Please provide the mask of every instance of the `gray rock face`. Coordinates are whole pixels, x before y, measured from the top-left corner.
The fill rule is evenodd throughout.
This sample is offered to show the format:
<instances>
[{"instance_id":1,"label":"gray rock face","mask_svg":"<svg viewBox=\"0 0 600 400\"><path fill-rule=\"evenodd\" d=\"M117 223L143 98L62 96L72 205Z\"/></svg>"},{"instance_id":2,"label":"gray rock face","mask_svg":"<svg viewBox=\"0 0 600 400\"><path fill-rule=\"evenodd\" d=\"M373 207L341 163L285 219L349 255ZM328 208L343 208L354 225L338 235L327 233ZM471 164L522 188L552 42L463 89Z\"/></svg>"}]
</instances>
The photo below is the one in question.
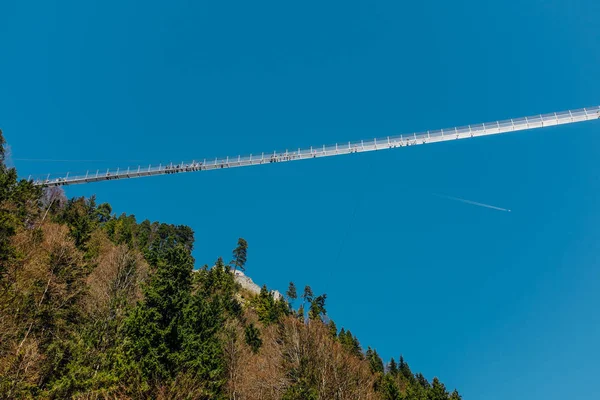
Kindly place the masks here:
<instances>
[{"instance_id":1,"label":"gray rock face","mask_svg":"<svg viewBox=\"0 0 600 400\"><path fill-rule=\"evenodd\" d=\"M234 273L236 281L241 285L243 289L247 290L254 294L258 295L261 291L261 287L254 283L251 278L245 275L242 271L236 270ZM276 290L271 290L270 292L272 296L273 296L275 300L282 300L283 296Z\"/></svg>"}]
</instances>

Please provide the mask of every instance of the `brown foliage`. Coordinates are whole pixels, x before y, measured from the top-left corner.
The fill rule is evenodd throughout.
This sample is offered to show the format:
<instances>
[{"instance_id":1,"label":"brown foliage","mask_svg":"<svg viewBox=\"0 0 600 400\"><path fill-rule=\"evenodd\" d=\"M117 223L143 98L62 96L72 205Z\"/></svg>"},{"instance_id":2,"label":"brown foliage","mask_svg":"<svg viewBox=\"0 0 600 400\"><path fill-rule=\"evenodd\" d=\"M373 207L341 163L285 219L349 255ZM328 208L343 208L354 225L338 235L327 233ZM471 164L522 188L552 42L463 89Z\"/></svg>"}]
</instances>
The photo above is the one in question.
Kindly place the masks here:
<instances>
[{"instance_id":1,"label":"brown foliage","mask_svg":"<svg viewBox=\"0 0 600 400\"><path fill-rule=\"evenodd\" d=\"M333 340L328 328L320 321L312 321L307 324L293 317L287 317L282 326L282 337L284 344L284 360L290 372L290 379L294 384L301 380L308 381L317 388L318 399L373 399L378 398L372 389L375 377L371 373L368 363L347 352L337 341Z\"/></svg>"},{"instance_id":2,"label":"brown foliage","mask_svg":"<svg viewBox=\"0 0 600 400\"><path fill-rule=\"evenodd\" d=\"M70 323L74 322L78 317L73 306L80 298L84 290L83 279L84 275L82 254L75 247L66 227L51 223L46 223L38 228L21 230L14 236L13 241L18 257L6 273L7 285L0 297L0 376L4 377L5 386L0 387L0 393L4 392L10 394L22 387L37 384L44 378L40 366L43 362L43 350L51 340L60 340L64 332L68 331Z\"/></svg>"},{"instance_id":3,"label":"brown foliage","mask_svg":"<svg viewBox=\"0 0 600 400\"><path fill-rule=\"evenodd\" d=\"M280 399L289 388L301 382L307 382L317 390L319 399L328 400L363 399L367 400L380 398L372 390L375 377L371 374L368 363L345 351L341 345L332 338L327 327L319 321L312 321L306 324L294 317L290 316L283 319L279 325L262 326L261 333L263 345L255 355L244 341L242 325L238 322L230 322L224 330L224 351L228 368L228 397L233 400L271 400ZM251 310L246 310L245 320L258 324Z\"/></svg>"},{"instance_id":4,"label":"brown foliage","mask_svg":"<svg viewBox=\"0 0 600 400\"><path fill-rule=\"evenodd\" d=\"M281 347L278 343L278 334L276 326L263 327L260 334L264 344L255 355L245 341L243 328L238 321L230 321L224 330L224 351L228 377L227 388L230 399L241 400L262 399L269 400L280 399L288 384L282 358ZM257 318L252 312L248 311L245 319L249 322L259 325Z\"/></svg>"},{"instance_id":5,"label":"brown foliage","mask_svg":"<svg viewBox=\"0 0 600 400\"><path fill-rule=\"evenodd\" d=\"M102 231L95 231L89 243L94 255L87 263L81 251L76 248L67 226L46 222L37 229L22 229L12 239L18 258L7 272L8 287L0 296L0 378L0 394L15 394L20 389L43 384L47 371L41 370L40 365L48 365L45 355L46 346L52 341L56 343L66 339L66 335L73 334L72 327L84 318L90 318L97 330L100 340L97 352L112 345L117 335L117 328L124 315L126 307L141 299L141 283L147 276L148 266L140 253L123 245L113 245Z\"/></svg>"},{"instance_id":6,"label":"brown foliage","mask_svg":"<svg viewBox=\"0 0 600 400\"><path fill-rule=\"evenodd\" d=\"M188 400L192 399L199 400L212 400L211 396L205 389L205 384L200 380L191 374L185 373L180 373L175 378L175 379L167 384L163 384L158 386L155 391L157 400Z\"/></svg>"},{"instance_id":7,"label":"brown foliage","mask_svg":"<svg viewBox=\"0 0 600 400\"><path fill-rule=\"evenodd\" d=\"M126 245L114 245L103 231L94 231L88 247L98 254L94 259L95 267L86 280L89 289L89 293L85 300L86 309L91 316L105 317L110 313L116 318L122 318L125 307L129 306L142 299L141 284L148 276L148 265L140 252L130 248Z\"/></svg>"}]
</instances>

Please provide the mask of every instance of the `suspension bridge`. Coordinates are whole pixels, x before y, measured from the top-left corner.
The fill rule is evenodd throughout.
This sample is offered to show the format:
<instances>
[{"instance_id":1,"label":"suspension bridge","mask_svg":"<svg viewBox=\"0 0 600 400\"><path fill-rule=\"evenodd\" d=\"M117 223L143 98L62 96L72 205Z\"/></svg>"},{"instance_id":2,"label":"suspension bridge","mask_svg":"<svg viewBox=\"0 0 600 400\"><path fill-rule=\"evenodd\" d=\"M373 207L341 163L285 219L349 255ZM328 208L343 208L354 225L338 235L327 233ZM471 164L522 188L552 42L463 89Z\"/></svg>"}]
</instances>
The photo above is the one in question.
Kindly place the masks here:
<instances>
[{"instance_id":1,"label":"suspension bridge","mask_svg":"<svg viewBox=\"0 0 600 400\"><path fill-rule=\"evenodd\" d=\"M204 171L238 167L245 167L273 163L294 161L372 151L376 151L432 143L471 138L561 125L600 119L600 106L531 116L444 129L365 140L306 148L289 151L254 154L243 156L185 161L178 163L172 163L153 165L139 165L125 169L94 170L76 174L47 175L28 178L37 186L62 186L120 179L127 179L169 174Z\"/></svg>"}]
</instances>

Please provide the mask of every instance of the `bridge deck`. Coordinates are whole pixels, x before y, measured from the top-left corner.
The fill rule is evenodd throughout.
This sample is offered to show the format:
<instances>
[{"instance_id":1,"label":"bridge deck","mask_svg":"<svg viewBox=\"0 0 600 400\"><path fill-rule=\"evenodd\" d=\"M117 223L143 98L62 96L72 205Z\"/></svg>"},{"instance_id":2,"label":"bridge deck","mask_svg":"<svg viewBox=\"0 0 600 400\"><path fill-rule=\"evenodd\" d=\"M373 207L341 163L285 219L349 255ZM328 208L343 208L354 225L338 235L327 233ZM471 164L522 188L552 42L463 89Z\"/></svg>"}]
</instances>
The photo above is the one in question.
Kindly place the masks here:
<instances>
[{"instance_id":1,"label":"bridge deck","mask_svg":"<svg viewBox=\"0 0 600 400\"><path fill-rule=\"evenodd\" d=\"M526 130L600 119L600 106L595 107L493 122L439 130L373 139L365 141L338 143L334 145L314 147L292 151L277 152L210 160L194 160L177 164L164 164L132 167L125 170L121 169L102 171L98 170L76 175L68 174L56 177L49 175L33 178L34 185L51 186L71 185L118 179L125 179L177 173L201 171L258 165L269 163L284 162L395 148L416 145L499 134L509 132Z\"/></svg>"}]
</instances>

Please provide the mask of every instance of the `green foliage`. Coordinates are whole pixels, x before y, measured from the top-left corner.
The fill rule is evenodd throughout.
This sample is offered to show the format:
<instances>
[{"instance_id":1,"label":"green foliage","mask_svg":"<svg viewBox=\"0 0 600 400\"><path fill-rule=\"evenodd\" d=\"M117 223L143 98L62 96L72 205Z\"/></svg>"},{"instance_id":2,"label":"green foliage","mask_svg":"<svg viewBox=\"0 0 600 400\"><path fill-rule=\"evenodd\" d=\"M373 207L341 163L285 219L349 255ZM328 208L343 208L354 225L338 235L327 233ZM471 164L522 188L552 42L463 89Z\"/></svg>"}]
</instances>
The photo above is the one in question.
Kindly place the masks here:
<instances>
[{"instance_id":1,"label":"green foliage","mask_svg":"<svg viewBox=\"0 0 600 400\"><path fill-rule=\"evenodd\" d=\"M407 384L406 393L406 397L405 395L406 400L430 400L428 396L429 396L429 391L423 388L423 387L419 385L409 384L411 383Z\"/></svg>"},{"instance_id":2,"label":"green foliage","mask_svg":"<svg viewBox=\"0 0 600 400\"><path fill-rule=\"evenodd\" d=\"M287 296L290 302L291 302L297 299L297 292L295 284L292 282L290 282L289 285L288 289L286 293Z\"/></svg>"},{"instance_id":3,"label":"green foliage","mask_svg":"<svg viewBox=\"0 0 600 400\"><path fill-rule=\"evenodd\" d=\"M432 384L428 394L428 400L446 400L449 398L449 394L446 389L443 383L442 384L436 376L432 382Z\"/></svg>"},{"instance_id":4,"label":"green foliage","mask_svg":"<svg viewBox=\"0 0 600 400\"><path fill-rule=\"evenodd\" d=\"M398 373L398 368L394 358L392 358L388 366L388 373L393 376L396 376Z\"/></svg>"},{"instance_id":5,"label":"green foliage","mask_svg":"<svg viewBox=\"0 0 600 400\"><path fill-rule=\"evenodd\" d=\"M189 307L191 292L191 275L193 267L193 260L191 256L181 245L167 251L164 258L159 260L156 271L149 283L144 290L145 302L138 304L126 321L124 327L125 341L124 345L127 355L139 365L141 374L146 380L172 378L176 371L184 338L182 328L184 317L184 308Z\"/></svg>"},{"instance_id":6,"label":"green foliage","mask_svg":"<svg viewBox=\"0 0 600 400\"><path fill-rule=\"evenodd\" d=\"M403 399L401 392L396 381L395 380L392 374L385 375L381 384L380 390L383 400L398 400Z\"/></svg>"},{"instance_id":7,"label":"green foliage","mask_svg":"<svg viewBox=\"0 0 600 400\"><path fill-rule=\"evenodd\" d=\"M318 400L319 396L318 395L318 391L314 388L301 383L302 384L297 384L293 385L287 389L282 398L282 400Z\"/></svg>"},{"instance_id":8,"label":"green foliage","mask_svg":"<svg viewBox=\"0 0 600 400\"><path fill-rule=\"evenodd\" d=\"M30 226L38 213L41 195L41 189L32 185L32 183L24 180L17 180L17 171L13 168L7 168L5 164L5 140L0 129L0 284L8 266L8 263L14 260L15 255L14 250L10 243L11 238L19 227Z\"/></svg>"},{"instance_id":9,"label":"green foliage","mask_svg":"<svg viewBox=\"0 0 600 400\"><path fill-rule=\"evenodd\" d=\"M303 302L306 303L311 303L313 299L313 292L310 286L306 285L308 286L305 286L304 291L302 297Z\"/></svg>"},{"instance_id":10,"label":"green foliage","mask_svg":"<svg viewBox=\"0 0 600 400\"><path fill-rule=\"evenodd\" d=\"M368 375L368 391L378 390L377 399L462 400L458 392L449 393L436 377L430 384L422 374L413 375L402 356L397 365L392 358L386 374L380 355L369 347L364 355L357 337L343 327L338 334L336 324L326 317L326 295L315 296L310 286L305 286L297 312L288 302L298 299L297 289L291 281L286 293L288 301L277 299L264 285L258 295L241 305L240 288L231 269L246 269L248 243L240 237L229 266L219 257L212 268L206 266L194 271L193 246L195 233L188 227L145 221L138 223L134 215L121 214L117 217L108 203L97 205L94 197L65 199L61 191L43 191L29 182L18 180L16 171L5 166L4 139L0 130L0 313L0 398L178 398L201 399L245 398L231 394L233 365L258 359L263 363L273 363L273 346L279 350L288 339L294 342L275 369L287 368L278 379L283 384L277 396L287 400L323 398L323 385L331 385L326 375L349 382L354 378L330 364L331 360L343 360ZM323 349L330 349L335 358L325 358ZM222 333L225 326L232 327L229 338ZM245 349L243 342L251 348L252 354ZM316 365L328 365L320 370Z\"/></svg>"},{"instance_id":11,"label":"green foliage","mask_svg":"<svg viewBox=\"0 0 600 400\"><path fill-rule=\"evenodd\" d=\"M372 350L369 346L368 348L365 355L373 373L379 373L383 374L384 372L384 367L383 362L381 358L378 354L376 350Z\"/></svg>"},{"instance_id":12,"label":"green foliage","mask_svg":"<svg viewBox=\"0 0 600 400\"><path fill-rule=\"evenodd\" d=\"M358 340L349 330L347 332L343 327L338 336L339 341L345 349L345 350L359 358L363 358L362 350L360 344Z\"/></svg>"},{"instance_id":13,"label":"green foliage","mask_svg":"<svg viewBox=\"0 0 600 400\"><path fill-rule=\"evenodd\" d=\"M413 380L414 379L413 374L408 364L404 359L402 355L401 354L399 361L399 363L398 368L401 375L405 378L409 380Z\"/></svg>"},{"instance_id":14,"label":"green foliage","mask_svg":"<svg viewBox=\"0 0 600 400\"><path fill-rule=\"evenodd\" d=\"M195 273L194 279L194 290L205 294L212 302L216 303L220 311L230 317L240 317L242 311L239 302L235 299L235 295L239 289L239 285L235 281L234 276L231 272L230 268L224 264L221 257L216 262L214 267L210 269L206 266Z\"/></svg>"},{"instance_id":15,"label":"green foliage","mask_svg":"<svg viewBox=\"0 0 600 400\"><path fill-rule=\"evenodd\" d=\"M278 322L282 317L289 314L289 308L288 304L281 300L275 300L272 293L271 294L264 284L259 294L259 295L254 298L251 303L258 315L259 321L267 325Z\"/></svg>"},{"instance_id":16,"label":"green foliage","mask_svg":"<svg viewBox=\"0 0 600 400\"><path fill-rule=\"evenodd\" d=\"M427 379L420 373L417 373L415 376L417 383L423 388L428 390L431 386Z\"/></svg>"},{"instance_id":17,"label":"green foliage","mask_svg":"<svg viewBox=\"0 0 600 400\"><path fill-rule=\"evenodd\" d=\"M138 224L134 215L129 215L123 214L117 218L110 218L105 222L103 227L112 241L119 244L124 243L131 243L136 245L143 253L148 261L152 265L156 265L165 252L178 246L181 246L190 253L193 249L194 235L193 231L188 226L165 224L146 220ZM98 211L100 221L106 219L108 208Z\"/></svg>"},{"instance_id":18,"label":"green foliage","mask_svg":"<svg viewBox=\"0 0 600 400\"><path fill-rule=\"evenodd\" d=\"M225 367L222 355L222 347L217 335L225 320L224 309L219 302L211 301L209 297L197 290L186 308L182 332L183 338L181 352L176 358L178 362L175 366L176 370L191 373L194 378L203 382L207 392L215 396L220 393L225 382L224 373Z\"/></svg>"},{"instance_id":19,"label":"green foliage","mask_svg":"<svg viewBox=\"0 0 600 400\"><path fill-rule=\"evenodd\" d=\"M326 298L326 294L318 296L311 301L310 305L309 314L309 319L314 320L320 319L325 316L326 312L325 305Z\"/></svg>"},{"instance_id":20,"label":"green foliage","mask_svg":"<svg viewBox=\"0 0 600 400\"><path fill-rule=\"evenodd\" d=\"M233 258L230 263L234 268L234 270L238 269L245 272L245 265L247 261L247 254L248 244L246 240L239 237L237 247L233 251Z\"/></svg>"},{"instance_id":21,"label":"green foliage","mask_svg":"<svg viewBox=\"0 0 600 400\"><path fill-rule=\"evenodd\" d=\"M158 259L156 272L144 290L145 302L137 305L125 323L124 332L126 340L124 346L127 357L132 360L147 387L154 381L167 381L184 374L202 383L202 392L211 398L220 394L225 382L224 374L225 368L218 332L223 325L228 315L233 316L239 314L239 306L233 297L236 287L231 273L225 269L220 258L215 267L209 270L204 268L196 273L192 272L193 260L189 252L180 243L173 248L167 250L164 256Z\"/></svg>"},{"instance_id":22,"label":"green foliage","mask_svg":"<svg viewBox=\"0 0 600 400\"><path fill-rule=\"evenodd\" d=\"M332 338L337 339L337 327L334 321L330 319L327 325L328 326L328 330Z\"/></svg>"},{"instance_id":23,"label":"green foliage","mask_svg":"<svg viewBox=\"0 0 600 400\"><path fill-rule=\"evenodd\" d=\"M254 353L258 353L259 350L263 343L261 338L259 329L255 327L253 323L250 323L245 329L245 341L250 347Z\"/></svg>"},{"instance_id":24,"label":"green foliage","mask_svg":"<svg viewBox=\"0 0 600 400\"><path fill-rule=\"evenodd\" d=\"M88 199L83 197L70 199L65 208L54 218L57 222L66 224L70 229L70 233L74 240L77 247L83 250L87 249L86 245L90 238L91 234L100 224L105 222L110 216L106 215L107 210L110 210L110 206L106 204L99 206L96 205L95 197L93 196Z\"/></svg>"}]
</instances>

